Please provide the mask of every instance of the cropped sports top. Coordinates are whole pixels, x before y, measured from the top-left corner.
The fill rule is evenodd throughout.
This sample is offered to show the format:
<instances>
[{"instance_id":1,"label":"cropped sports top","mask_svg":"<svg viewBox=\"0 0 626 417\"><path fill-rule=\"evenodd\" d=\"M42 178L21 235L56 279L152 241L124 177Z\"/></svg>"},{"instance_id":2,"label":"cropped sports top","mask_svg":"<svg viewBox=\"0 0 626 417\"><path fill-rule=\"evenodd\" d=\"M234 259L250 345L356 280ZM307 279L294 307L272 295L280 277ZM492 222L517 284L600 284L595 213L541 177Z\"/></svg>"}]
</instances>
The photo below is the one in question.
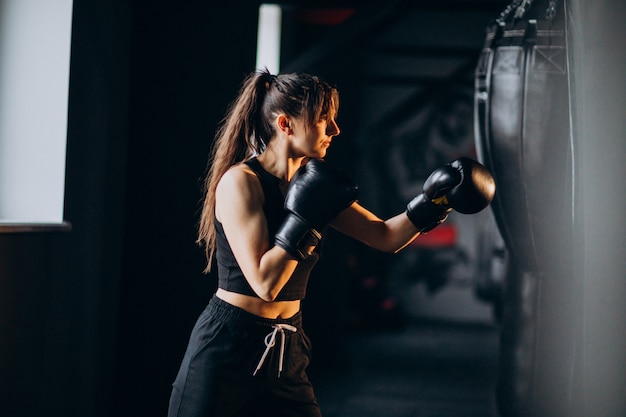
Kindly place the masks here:
<instances>
[{"instance_id":1,"label":"cropped sports top","mask_svg":"<svg viewBox=\"0 0 626 417\"><path fill-rule=\"evenodd\" d=\"M218 287L228 291L251 296L258 297L245 278L233 254L224 232L222 224L215 218L216 236L216 257L218 272ZM286 215L284 208L284 197L279 186L279 179L268 172L261 166L257 159L253 158L245 162L258 177L265 197L263 209L267 221L270 246L273 245L274 236ZM319 257L318 253L313 253L309 258L299 262L293 274L278 295L275 301L283 301L300 300L304 298L311 270L317 262Z\"/></svg>"}]
</instances>

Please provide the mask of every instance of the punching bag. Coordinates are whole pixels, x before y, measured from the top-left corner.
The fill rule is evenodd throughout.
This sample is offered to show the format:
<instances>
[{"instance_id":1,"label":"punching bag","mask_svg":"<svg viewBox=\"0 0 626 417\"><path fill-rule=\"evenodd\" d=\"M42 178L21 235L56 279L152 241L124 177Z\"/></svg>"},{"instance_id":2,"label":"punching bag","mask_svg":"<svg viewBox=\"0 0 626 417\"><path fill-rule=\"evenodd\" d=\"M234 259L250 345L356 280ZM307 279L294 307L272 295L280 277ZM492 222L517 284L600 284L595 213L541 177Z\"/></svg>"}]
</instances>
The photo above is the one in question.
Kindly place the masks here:
<instances>
[{"instance_id":1,"label":"punching bag","mask_svg":"<svg viewBox=\"0 0 626 417\"><path fill-rule=\"evenodd\" d=\"M572 204L571 180L572 174L569 130L568 91L563 13L555 1L544 2L515 1L489 29L476 71L475 118L475 135L479 157L495 176L497 184L497 193L492 205L498 226L510 252L524 270L540 271L546 263L553 262L552 254L545 251L551 245L554 220L571 224L571 213L565 212ZM525 9L513 7L519 2Z\"/></svg>"},{"instance_id":2,"label":"punching bag","mask_svg":"<svg viewBox=\"0 0 626 417\"><path fill-rule=\"evenodd\" d=\"M575 313L574 301L577 297L578 285L568 280L573 234L573 182L564 6L562 1L542 1L514 0L487 29L485 41L475 72L474 126L478 159L494 174L497 190L491 208L509 253L510 267L504 286L504 308L501 326L500 363L496 396L499 411L503 417L548 415L554 417L567 415L568 402L559 400L571 392L565 369L571 369L575 334L568 316ZM551 349L557 349L561 354L553 361Z\"/></svg>"}]
</instances>

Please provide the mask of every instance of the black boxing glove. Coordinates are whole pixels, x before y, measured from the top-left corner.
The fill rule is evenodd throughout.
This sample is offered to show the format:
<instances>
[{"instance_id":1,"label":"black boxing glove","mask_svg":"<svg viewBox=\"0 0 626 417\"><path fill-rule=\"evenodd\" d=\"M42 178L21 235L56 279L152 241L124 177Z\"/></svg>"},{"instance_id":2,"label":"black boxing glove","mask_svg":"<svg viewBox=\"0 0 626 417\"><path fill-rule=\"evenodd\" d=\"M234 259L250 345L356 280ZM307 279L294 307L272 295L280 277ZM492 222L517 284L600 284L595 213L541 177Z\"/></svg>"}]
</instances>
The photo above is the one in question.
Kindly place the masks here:
<instances>
[{"instance_id":1,"label":"black boxing glove","mask_svg":"<svg viewBox=\"0 0 626 417\"><path fill-rule=\"evenodd\" d=\"M298 260L303 260L310 256L322 237L321 230L335 217L342 211L351 205L357 199L358 188L347 175L331 166L322 160L312 159L295 173L287 190L285 201L286 217L276 233L274 241L276 245L281 247Z\"/></svg>"},{"instance_id":2,"label":"black boxing glove","mask_svg":"<svg viewBox=\"0 0 626 417\"><path fill-rule=\"evenodd\" d=\"M442 205L434 204L423 192L407 204L406 213L410 220L419 231L421 234L426 233L445 221L451 209Z\"/></svg>"},{"instance_id":3,"label":"black boxing glove","mask_svg":"<svg viewBox=\"0 0 626 417\"><path fill-rule=\"evenodd\" d=\"M463 214L474 214L480 212L490 204L494 197L496 187L494 178L488 170L477 161L464 157L451 162L436 170L429 176L424 185L424 194L435 204L451 208Z\"/></svg>"},{"instance_id":4,"label":"black boxing glove","mask_svg":"<svg viewBox=\"0 0 626 417\"><path fill-rule=\"evenodd\" d=\"M469 158L460 158L433 171L424 184L423 193L418 196L407 205L407 215L414 225L423 233L431 230L445 220L450 209L454 209L460 213L469 214L477 213L489 205L495 195L495 181L487 169L479 163Z\"/></svg>"}]
</instances>

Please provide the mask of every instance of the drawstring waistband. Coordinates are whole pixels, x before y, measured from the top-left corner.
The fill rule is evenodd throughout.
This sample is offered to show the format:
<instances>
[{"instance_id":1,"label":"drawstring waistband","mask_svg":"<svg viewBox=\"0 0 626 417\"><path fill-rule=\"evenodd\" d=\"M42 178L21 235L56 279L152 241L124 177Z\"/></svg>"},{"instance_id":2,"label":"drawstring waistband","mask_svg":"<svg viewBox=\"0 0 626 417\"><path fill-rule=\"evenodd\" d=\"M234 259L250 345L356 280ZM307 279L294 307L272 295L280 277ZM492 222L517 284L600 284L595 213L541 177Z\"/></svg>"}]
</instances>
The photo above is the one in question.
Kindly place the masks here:
<instances>
[{"instance_id":1,"label":"drawstring waistband","mask_svg":"<svg viewBox=\"0 0 626 417\"><path fill-rule=\"evenodd\" d=\"M232 305L214 295L211 299L204 313L206 315L229 324L235 327L252 328L257 335L257 331L262 332L271 331L265 338L265 342L266 348L253 375L256 375L263 365L266 360L271 348L275 346L277 337L279 332L281 337L281 352L279 360L279 377L283 367L286 339L285 330L295 333L302 327L302 315L300 311L290 318L271 319L258 316L250 313L238 307Z\"/></svg>"},{"instance_id":2,"label":"drawstring waistband","mask_svg":"<svg viewBox=\"0 0 626 417\"><path fill-rule=\"evenodd\" d=\"M266 348L253 374L256 375L263 365L268 354L270 350L275 346L277 333L280 333L281 339L280 354L279 359L278 378L283 370L284 353L285 349L285 330L287 330L294 333L297 332L297 328L291 325L282 323L271 325L275 329L265 336L264 341Z\"/></svg>"}]
</instances>

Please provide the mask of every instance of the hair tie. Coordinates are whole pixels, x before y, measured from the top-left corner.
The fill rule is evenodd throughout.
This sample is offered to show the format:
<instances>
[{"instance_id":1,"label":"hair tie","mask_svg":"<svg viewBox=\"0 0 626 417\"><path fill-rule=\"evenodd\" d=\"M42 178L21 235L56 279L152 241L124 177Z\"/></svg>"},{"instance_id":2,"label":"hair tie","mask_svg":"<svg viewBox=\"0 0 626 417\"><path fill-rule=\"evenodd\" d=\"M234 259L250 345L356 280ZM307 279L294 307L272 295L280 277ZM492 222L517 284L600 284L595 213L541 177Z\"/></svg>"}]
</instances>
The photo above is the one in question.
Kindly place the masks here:
<instances>
[{"instance_id":1,"label":"hair tie","mask_svg":"<svg viewBox=\"0 0 626 417\"><path fill-rule=\"evenodd\" d=\"M263 81L263 85L265 89L265 90L269 90L272 84L276 78L276 76L272 74L266 69L265 70L261 72L261 76L260 80Z\"/></svg>"}]
</instances>

